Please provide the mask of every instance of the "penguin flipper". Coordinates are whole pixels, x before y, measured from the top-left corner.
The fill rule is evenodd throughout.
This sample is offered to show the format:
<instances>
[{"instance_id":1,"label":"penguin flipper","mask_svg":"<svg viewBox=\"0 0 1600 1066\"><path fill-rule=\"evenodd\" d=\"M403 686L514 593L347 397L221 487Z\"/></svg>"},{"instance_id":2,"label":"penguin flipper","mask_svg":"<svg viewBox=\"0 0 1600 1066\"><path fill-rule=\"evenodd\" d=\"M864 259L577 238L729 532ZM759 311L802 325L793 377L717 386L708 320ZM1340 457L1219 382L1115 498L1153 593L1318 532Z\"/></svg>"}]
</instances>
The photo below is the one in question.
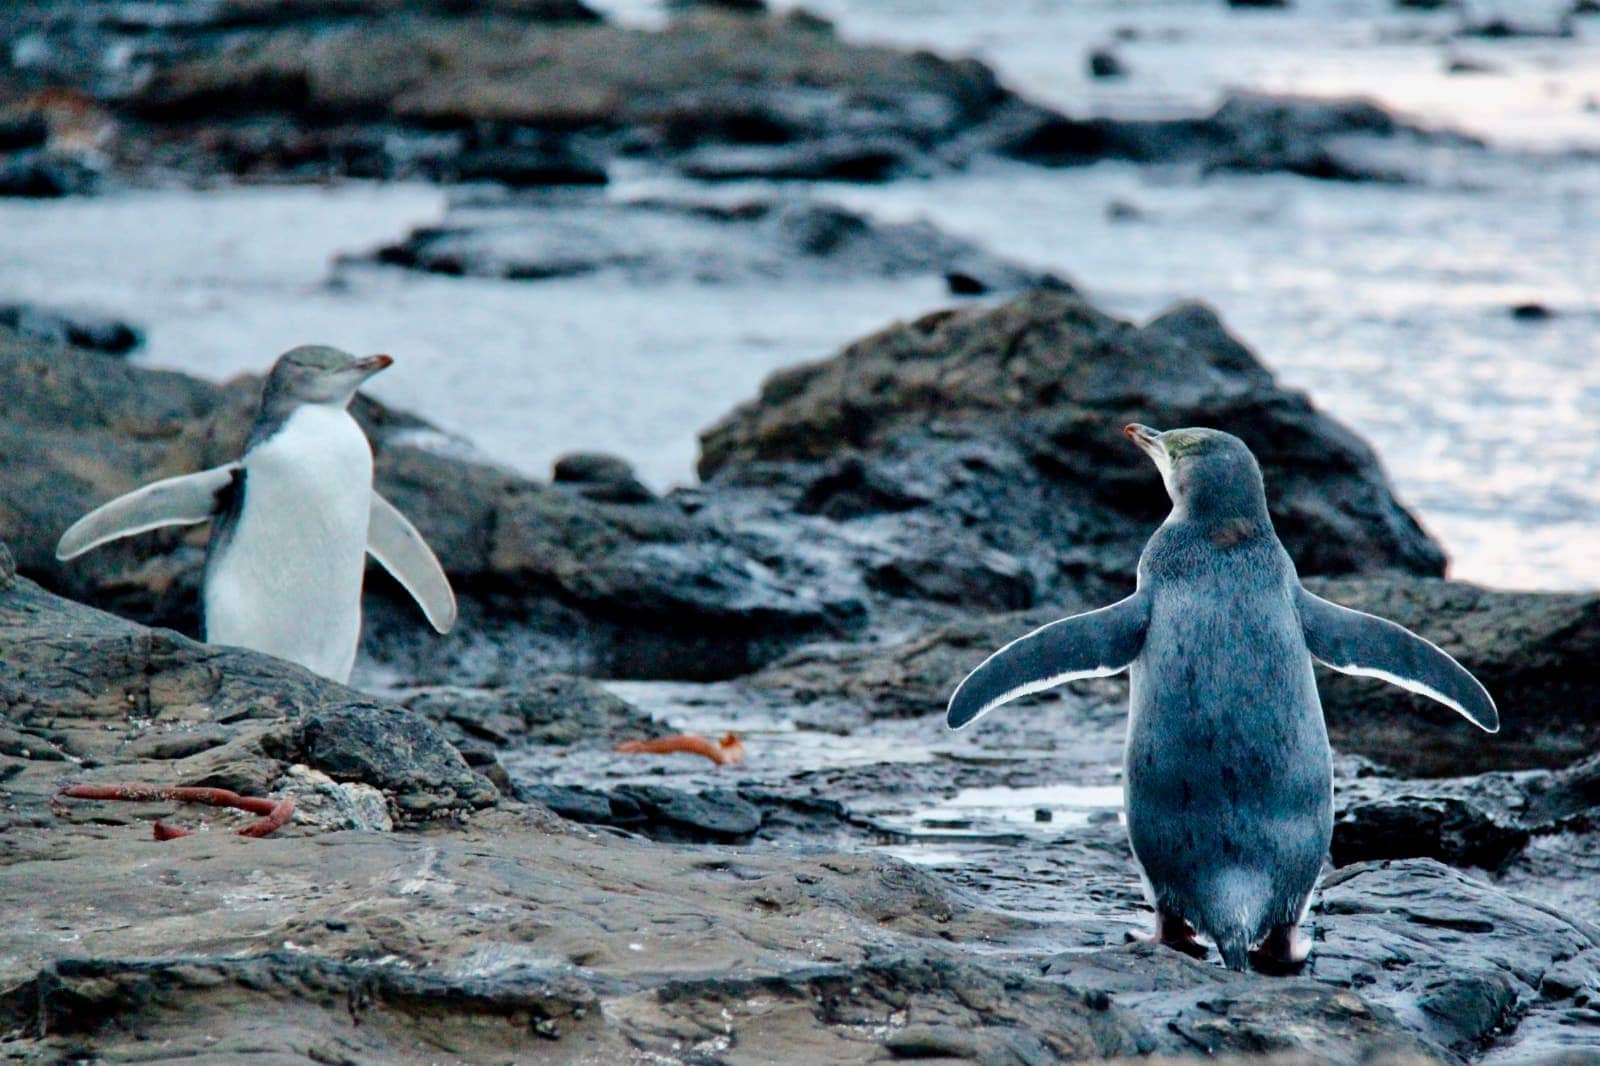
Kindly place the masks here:
<instances>
[{"instance_id":1,"label":"penguin flipper","mask_svg":"<svg viewBox=\"0 0 1600 1066\"><path fill-rule=\"evenodd\" d=\"M1297 591L1297 603L1307 647L1313 657L1338 672L1381 679L1449 706L1487 733L1499 732L1499 719L1496 707L1485 687L1456 660L1431 642L1388 620L1337 605L1301 588Z\"/></svg>"},{"instance_id":2,"label":"penguin flipper","mask_svg":"<svg viewBox=\"0 0 1600 1066\"><path fill-rule=\"evenodd\" d=\"M1075 679L1112 675L1128 667L1142 650L1149 612L1149 599L1142 591L1106 607L1050 623L1008 644L990 656L959 684L947 708L947 728L962 729L997 706Z\"/></svg>"},{"instance_id":3,"label":"penguin flipper","mask_svg":"<svg viewBox=\"0 0 1600 1066\"><path fill-rule=\"evenodd\" d=\"M196 524L213 518L220 510L225 493L230 487L241 464L234 462L196 473L157 481L121 496L93 510L73 524L60 538L56 551L57 560L66 561L111 541L167 526Z\"/></svg>"},{"instance_id":4,"label":"penguin flipper","mask_svg":"<svg viewBox=\"0 0 1600 1066\"><path fill-rule=\"evenodd\" d=\"M395 507L374 491L371 497L367 550L407 591L422 609L431 626L440 634L448 633L456 621L457 605L449 581L435 555L417 530Z\"/></svg>"}]
</instances>

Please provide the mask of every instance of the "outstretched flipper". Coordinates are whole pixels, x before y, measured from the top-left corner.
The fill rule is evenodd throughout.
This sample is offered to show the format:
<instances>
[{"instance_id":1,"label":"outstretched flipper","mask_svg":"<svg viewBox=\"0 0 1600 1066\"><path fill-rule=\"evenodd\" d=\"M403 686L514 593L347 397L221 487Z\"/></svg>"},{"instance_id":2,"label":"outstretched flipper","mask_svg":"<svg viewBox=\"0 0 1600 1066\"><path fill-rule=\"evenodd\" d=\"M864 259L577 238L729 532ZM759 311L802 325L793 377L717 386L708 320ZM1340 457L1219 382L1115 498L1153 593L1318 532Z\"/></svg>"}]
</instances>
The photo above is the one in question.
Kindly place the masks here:
<instances>
[{"instance_id":1,"label":"outstretched flipper","mask_svg":"<svg viewBox=\"0 0 1600 1066\"><path fill-rule=\"evenodd\" d=\"M195 524L209 520L217 514L239 468L235 462L196 473L157 481L113 500L90 512L71 526L61 537L56 550L57 560L66 561L111 541L166 526Z\"/></svg>"},{"instance_id":2,"label":"outstretched flipper","mask_svg":"<svg viewBox=\"0 0 1600 1066\"><path fill-rule=\"evenodd\" d=\"M456 602L447 578L434 554L417 530L395 507L374 491L371 500L367 551L413 596L435 631L444 634L451 630L456 618Z\"/></svg>"},{"instance_id":3,"label":"outstretched flipper","mask_svg":"<svg viewBox=\"0 0 1600 1066\"><path fill-rule=\"evenodd\" d=\"M1066 618L1037 629L995 652L963 680L951 698L947 712L947 727L958 730L1004 703L1080 678L1108 676L1127 668L1142 649L1149 613L1149 600L1141 591L1104 608Z\"/></svg>"},{"instance_id":4,"label":"outstretched flipper","mask_svg":"<svg viewBox=\"0 0 1600 1066\"><path fill-rule=\"evenodd\" d=\"M1338 672L1379 678L1447 705L1487 732L1496 733L1500 726L1495 704L1484 686L1458 662L1435 645L1392 622L1326 601L1301 587L1296 597L1308 650L1317 659Z\"/></svg>"}]
</instances>

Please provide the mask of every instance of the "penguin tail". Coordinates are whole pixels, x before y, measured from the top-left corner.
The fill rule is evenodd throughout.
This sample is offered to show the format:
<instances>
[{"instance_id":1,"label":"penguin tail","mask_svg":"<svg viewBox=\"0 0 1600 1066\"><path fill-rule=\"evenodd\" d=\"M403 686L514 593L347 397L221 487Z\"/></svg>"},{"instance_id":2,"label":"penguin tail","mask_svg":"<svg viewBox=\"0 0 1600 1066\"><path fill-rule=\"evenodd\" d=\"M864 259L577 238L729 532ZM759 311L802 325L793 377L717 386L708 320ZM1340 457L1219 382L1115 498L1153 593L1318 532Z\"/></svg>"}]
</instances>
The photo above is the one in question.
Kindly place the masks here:
<instances>
[{"instance_id":1,"label":"penguin tail","mask_svg":"<svg viewBox=\"0 0 1600 1066\"><path fill-rule=\"evenodd\" d=\"M1219 872L1214 886L1213 909L1205 931L1215 943L1227 969L1243 972L1249 968L1249 950L1262 938L1269 898L1269 887L1257 872L1233 868Z\"/></svg>"},{"instance_id":2,"label":"penguin tail","mask_svg":"<svg viewBox=\"0 0 1600 1066\"><path fill-rule=\"evenodd\" d=\"M1241 972L1248 970L1248 959L1250 947L1250 939L1242 933L1230 931L1229 933L1219 935L1214 938L1226 969Z\"/></svg>"}]
</instances>

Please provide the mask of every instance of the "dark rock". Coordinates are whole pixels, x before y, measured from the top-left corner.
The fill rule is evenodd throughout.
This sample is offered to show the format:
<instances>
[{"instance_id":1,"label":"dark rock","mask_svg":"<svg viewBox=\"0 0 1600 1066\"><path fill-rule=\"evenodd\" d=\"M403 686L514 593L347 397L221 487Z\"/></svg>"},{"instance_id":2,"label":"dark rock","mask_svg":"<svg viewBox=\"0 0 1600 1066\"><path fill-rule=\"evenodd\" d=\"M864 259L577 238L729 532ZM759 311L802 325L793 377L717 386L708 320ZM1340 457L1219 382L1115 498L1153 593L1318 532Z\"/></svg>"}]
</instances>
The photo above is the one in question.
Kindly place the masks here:
<instances>
[{"instance_id":1,"label":"dark rock","mask_svg":"<svg viewBox=\"0 0 1600 1066\"><path fill-rule=\"evenodd\" d=\"M46 142L49 134L48 125L43 116L32 110L20 110L0 112L0 152L7 153L42 147Z\"/></svg>"},{"instance_id":2,"label":"dark rock","mask_svg":"<svg viewBox=\"0 0 1600 1066\"><path fill-rule=\"evenodd\" d=\"M55 198L92 193L100 186L100 175L97 170L71 157L50 154L42 150L29 150L0 157L0 197L41 198Z\"/></svg>"},{"instance_id":3,"label":"dark rock","mask_svg":"<svg viewBox=\"0 0 1600 1066\"><path fill-rule=\"evenodd\" d=\"M495 790L471 773L435 728L406 710L369 699L290 664L246 651L198 644L170 631L146 628L49 595L27 580L0 590L0 645L7 649L0 671L0 719L29 759L59 760L49 769L27 764L4 785L14 799L48 796L59 786L62 760L74 765L74 779L95 782L131 780L160 785L209 785L259 796L269 792L291 761L310 761L342 779L378 787L407 814L425 818L464 806L493 804ZM131 817L127 810L95 812L116 822ZM153 805L118 804L138 815Z\"/></svg>"},{"instance_id":4,"label":"dark rock","mask_svg":"<svg viewBox=\"0 0 1600 1066\"><path fill-rule=\"evenodd\" d=\"M396 805L407 814L424 817L461 806L484 807L497 802L495 786L472 771L438 729L421 716L400 708L337 709L307 716L299 726L296 740L306 763L338 780L361 781L394 794Z\"/></svg>"},{"instance_id":5,"label":"dark rock","mask_svg":"<svg viewBox=\"0 0 1600 1066\"><path fill-rule=\"evenodd\" d=\"M667 731L663 725L594 682L560 675L529 679L511 688L485 691L468 689L428 689L407 699L407 706L440 726L454 743L475 739L500 750L533 744L571 746L587 744L609 748L621 740L662 735Z\"/></svg>"},{"instance_id":6,"label":"dark rock","mask_svg":"<svg viewBox=\"0 0 1600 1066\"><path fill-rule=\"evenodd\" d=\"M765 0L667 0L667 6L670 10L686 12L699 10L729 12L737 14L754 15L766 14L769 10Z\"/></svg>"},{"instance_id":7,"label":"dark rock","mask_svg":"<svg viewBox=\"0 0 1600 1066\"><path fill-rule=\"evenodd\" d=\"M1546 321L1555 316L1548 306L1537 302L1530 302L1513 305L1510 309L1511 318L1520 321Z\"/></svg>"},{"instance_id":8,"label":"dark rock","mask_svg":"<svg viewBox=\"0 0 1600 1066\"><path fill-rule=\"evenodd\" d=\"M118 319L92 310L53 307L34 304L0 304L0 325L32 338L115 354L124 354L142 345L144 338L140 330Z\"/></svg>"},{"instance_id":9,"label":"dark rock","mask_svg":"<svg viewBox=\"0 0 1600 1066\"><path fill-rule=\"evenodd\" d=\"M1173 119L1075 119L1036 108L1012 107L983 134L986 144L1002 154L1049 166L1075 166L1112 158L1149 163L1194 163L1206 170L1295 173L1312 178L1385 181L1406 180L1407 173L1390 169L1402 160L1375 157L1373 145L1464 147L1478 143L1456 132L1427 129L1404 122L1372 102L1357 98L1321 98L1240 93L1230 95L1209 117Z\"/></svg>"},{"instance_id":10,"label":"dark rock","mask_svg":"<svg viewBox=\"0 0 1600 1066\"><path fill-rule=\"evenodd\" d=\"M1543 1041L1561 1043L1566 1032L1575 1038L1585 1023L1554 1011L1518 1018L1538 1002L1543 976L1558 965L1575 959L1586 980L1600 980L1600 930L1426 859L1352 865L1326 878L1316 920L1319 934L1314 979L1358 990L1365 999L1411 1013L1428 1040L1459 1053L1470 1053L1514 1027L1525 1048Z\"/></svg>"},{"instance_id":11,"label":"dark rock","mask_svg":"<svg viewBox=\"0 0 1600 1066\"><path fill-rule=\"evenodd\" d=\"M556 148L541 145L532 147L512 146L480 149L463 153L452 161L454 177L464 181L492 181L516 188L558 185L604 185L608 180L606 170L602 163L567 146Z\"/></svg>"},{"instance_id":12,"label":"dark rock","mask_svg":"<svg viewBox=\"0 0 1600 1066\"><path fill-rule=\"evenodd\" d=\"M1446 72L1453 75L1466 74L1488 74L1499 73L1501 68L1491 63L1474 58L1458 56L1450 59L1446 66Z\"/></svg>"},{"instance_id":13,"label":"dark rock","mask_svg":"<svg viewBox=\"0 0 1600 1066\"><path fill-rule=\"evenodd\" d=\"M1332 860L1337 867L1370 860L1430 858L1452 865L1497 869L1521 852L1530 840L1529 830L1505 823L1465 800L1453 798L1402 797L1395 800L1347 807L1338 812L1331 849Z\"/></svg>"},{"instance_id":14,"label":"dark rock","mask_svg":"<svg viewBox=\"0 0 1600 1066\"><path fill-rule=\"evenodd\" d=\"M1126 77L1129 72L1126 65L1115 52L1103 47L1091 50L1087 60L1090 76L1099 79L1105 79Z\"/></svg>"},{"instance_id":15,"label":"dark rock","mask_svg":"<svg viewBox=\"0 0 1600 1066\"><path fill-rule=\"evenodd\" d=\"M557 483L604 484L630 481L636 479L632 465L620 457L603 453L569 453L558 458L553 465L552 478Z\"/></svg>"},{"instance_id":16,"label":"dark rock","mask_svg":"<svg viewBox=\"0 0 1600 1066\"><path fill-rule=\"evenodd\" d=\"M709 156L692 165L708 175L731 176L738 170L861 179L901 165L919 153L894 141L902 137L918 149L948 141L1010 96L980 63L846 44L806 18L708 13L675 19L658 31L600 24L517 24L474 4L440 18L403 10L337 27L289 23L227 38L210 50L154 50L151 76L129 86L121 107L131 121L150 126L190 154L184 169L229 164L209 152L209 141L269 115L287 121L291 129L315 136L330 114L361 121L371 130L521 130L548 134L587 130L611 149L664 154L721 143L771 144L784 150L761 161ZM459 158L447 153L424 171L459 172L520 184L599 179L598 164L574 166L569 158L509 145L468 146Z\"/></svg>"},{"instance_id":17,"label":"dark rock","mask_svg":"<svg viewBox=\"0 0 1600 1066\"><path fill-rule=\"evenodd\" d=\"M838 513L856 517L873 498L886 503L873 514L880 546L872 568L900 560L902 570L1010 557L1000 570L1028 574L1039 596L1115 598L1126 593L1142 543L1168 509L1164 492L1145 459L1121 437L1120 426L1136 419L1164 426L1207 424L1225 427L1250 443L1263 463L1275 524L1304 574L1401 568L1428 575L1442 572L1442 554L1391 496L1371 450L1296 394L1283 390L1205 307L1184 304L1141 329L1104 315L1073 295L1034 293L997 308L937 313L859 341L831 360L778 372L767 381L758 402L743 406L703 435L700 474L714 488L709 509L717 511L723 488L785 485L814 512L861 474L833 465L841 455L858 454L871 475L869 495L855 488ZM905 499L935 502L908 509Z\"/></svg>"},{"instance_id":18,"label":"dark rock","mask_svg":"<svg viewBox=\"0 0 1600 1066\"><path fill-rule=\"evenodd\" d=\"M1458 35L1491 39L1530 38L1551 38L1562 39L1574 37L1575 32L1571 13L1559 13L1554 21L1530 21L1496 16L1477 21L1467 21L1457 31Z\"/></svg>"},{"instance_id":19,"label":"dark rock","mask_svg":"<svg viewBox=\"0 0 1600 1066\"><path fill-rule=\"evenodd\" d=\"M594 1049L611 1043L595 992L570 976L524 966L489 976L419 974L372 959L335 960L284 950L250 957L180 956L151 960L64 958L0 996L0 1024L31 1042L65 1047L92 1042L107 1059L138 1055L141 1043L128 1029L175 1031L167 1046L193 1041L196 1052L228 1058L261 1056L301 1059L307 1048L340 1049L340 1055L396 1062L416 1062L417 1046L440 1043L439 1014L449 1013L447 1047L474 1058L503 1054L508 1046ZM329 1057L325 1049L308 1056L314 1060Z\"/></svg>"},{"instance_id":20,"label":"dark rock","mask_svg":"<svg viewBox=\"0 0 1600 1066\"><path fill-rule=\"evenodd\" d=\"M963 277L986 290L1012 292L1035 287L1067 288L1059 279L991 255L971 242L946 234L926 222L882 223L835 205L800 202L758 202L729 206L677 202L556 199L456 207L444 226L421 229L375 255L382 262L436 273L541 280L603 272L618 273L639 284L687 278L702 282L798 277L902 277L926 274Z\"/></svg>"},{"instance_id":21,"label":"dark rock","mask_svg":"<svg viewBox=\"0 0 1600 1066\"><path fill-rule=\"evenodd\" d=\"M706 146L681 157L676 165L687 176L706 181L721 181L758 179L773 180L882 182L918 169L919 154L911 143L886 137L870 138L841 137L829 140L776 145Z\"/></svg>"},{"instance_id":22,"label":"dark rock","mask_svg":"<svg viewBox=\"0 0 1600 1066\"><path fill-rule=\"evenodd\" d=\"M552 478L555 483L574 486L584 497L600 502L623 503L647 503L655 498L653 493L637 479L631 465L618 457L596 453L573 453L558 458L553 466Z\"/></svg>"},{"instance_id":23,"label":"dark rock","mask_svg":"<svg viewBox=\"0 0 1600 1066\"><path fill-rule=\"evenodd\" d=\"M1457 774L1511 767L1562 767L1600 747L1600 726L1588 710L1600 696L1600 594L1498 592L1463 583L1374 576L1307 583L1320 595L1347 606L1386 617L1430 639L1461 660L1482 681L1502 710L1502 732L1488 737L1447 708L1379 681L1318 670L1330 735L1339 749L1360 753L1413 775Z\"/></svg>"},{"instance_id":24,"label":"dark rock","mask_svg":"<svg viewBox=\"0 0 1600 1066\"><path fill-rule=\"evenodd\" d=\"M963 272L952 272L946 274L945 278L948 290L951 295L962 296L972 296L988 294L989 287L981 280Z\"/></svg>"},{"instance_id":25,"label":"dark rock","mask_svg":"<svg viewBox=\"0 0 1600 1066\"><path fill-rule=\"evenodd\" d=\"M583 823L608 825L629 830L657 840L706 843L735 843L747 841L762 827L762 812L736 793L721 789L707 790L696 795L673 788L652 785L624 786L605 792L583 788L542 785L524 786L519 793L522 799L543 804L566 818Z\"/></svg>"},{"instance_id":26,"label":"dark rock","mask_svg":"<svg viewBox=\"0 0 1600 1066\"><path fill-rule=\"evenodd\" d=\"M1119 199L1108 202L1105 209L1106 217L1108 221L1120 223L1140 221L1146 217L1144 210L1129 201Z\"/></svg>"}]
</instances>

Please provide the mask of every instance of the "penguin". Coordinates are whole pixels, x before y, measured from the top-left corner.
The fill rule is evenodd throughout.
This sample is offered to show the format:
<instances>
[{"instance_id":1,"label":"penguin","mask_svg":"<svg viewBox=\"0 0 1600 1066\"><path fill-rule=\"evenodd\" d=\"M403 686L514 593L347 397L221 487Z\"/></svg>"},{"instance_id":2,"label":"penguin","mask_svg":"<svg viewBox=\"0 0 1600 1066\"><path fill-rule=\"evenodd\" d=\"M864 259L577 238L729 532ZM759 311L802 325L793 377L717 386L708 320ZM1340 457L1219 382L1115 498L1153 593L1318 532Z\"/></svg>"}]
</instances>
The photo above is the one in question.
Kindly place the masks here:
<instances>
[{"instance_id":1,"label":"penguin","mask_svg":"<svg viewBox=\"0 0 1600 1066\"><path fill-rule=\"evenodd\" d=\"M1206 428L1158 430L1132 423L1123 432L1155 462L1173 505L1141 554L1135 593L1113 605L1050 623L997 650L961 682L948 702L947 727L959 730L1006 702L1073 680L1131 671L1130 712L1124 764L1124 798L1128 832L1148 901L1157 914L1153 939L1197 958L1207 954L1196 933L1215 943L1228 969L1281 973L1298 971L1311 951L1301 927L1332 838L1333 762L1312 665L1314 659L1340 672L1378 677L1447 705L1490 734L1500 728L1496 705L1479 681L1440 648L1392 622L1328 602L1304 588L1270 521L1261 472L1252 452L1236 436Z\"/></svg>"},{"instance_id":2,"label":"penguin","mask_svg":"<svg viewBox=\"0 0 1600 1066\"><path fill-rule=\"evenodd\" d=\"M207 642L245 647L295 662L324 677L346 683L353 669L361 628L361 595L366 556L370 554L406 588L437 632L448 633L457 615L453 591L435 556L412 524L374 489L371 445L347 408L359 385L394 362L387 354L358 358L327 346L301 346L280 355L264 383L260 410L239 460L196 473L154 482L97 508L72 525L57 543L57 559L67 561L110 541L165 526L213 522L203 580L204 635Z\"/></svg>"}]
</instances>

